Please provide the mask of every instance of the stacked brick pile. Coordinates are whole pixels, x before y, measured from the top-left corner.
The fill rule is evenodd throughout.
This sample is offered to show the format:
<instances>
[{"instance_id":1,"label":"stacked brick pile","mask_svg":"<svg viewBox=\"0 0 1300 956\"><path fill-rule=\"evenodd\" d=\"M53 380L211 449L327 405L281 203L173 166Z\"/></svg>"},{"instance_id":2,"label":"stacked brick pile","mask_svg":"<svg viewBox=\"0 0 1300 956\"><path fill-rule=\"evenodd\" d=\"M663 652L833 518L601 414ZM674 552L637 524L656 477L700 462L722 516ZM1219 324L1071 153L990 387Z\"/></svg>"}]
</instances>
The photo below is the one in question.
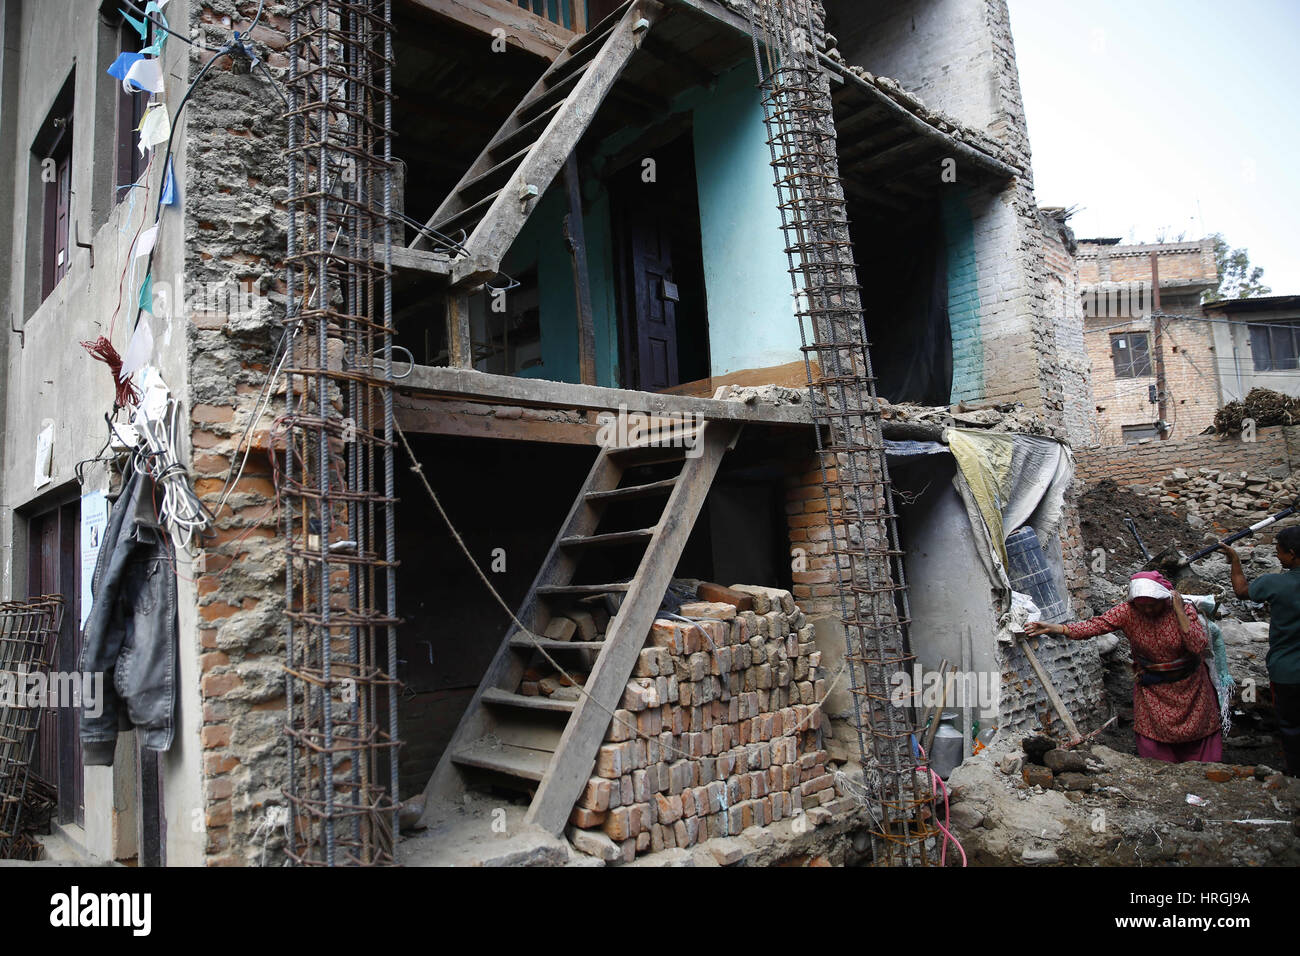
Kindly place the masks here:
<instances>
[{"instance_id":1,"label":"stacked brick pile","mask_svg":"<svg viewBox=\"0 0 1300 956\"><path fill-rule=\"evenodd\" d=\"M738 611L730 604L694 603L680 609L685 618L712 618L695 625L668 619L656 620L596 760L594 772L573 810L569 835L576 848L604 859L631 861L639 853L694 845L710 838L733 836L752 826L763 826L833 801L837 798L820 739L821 711L815 705L827 690L811 628L787 591L742 588L755 596L755 610Z\"/></svg>"}]
</instances>

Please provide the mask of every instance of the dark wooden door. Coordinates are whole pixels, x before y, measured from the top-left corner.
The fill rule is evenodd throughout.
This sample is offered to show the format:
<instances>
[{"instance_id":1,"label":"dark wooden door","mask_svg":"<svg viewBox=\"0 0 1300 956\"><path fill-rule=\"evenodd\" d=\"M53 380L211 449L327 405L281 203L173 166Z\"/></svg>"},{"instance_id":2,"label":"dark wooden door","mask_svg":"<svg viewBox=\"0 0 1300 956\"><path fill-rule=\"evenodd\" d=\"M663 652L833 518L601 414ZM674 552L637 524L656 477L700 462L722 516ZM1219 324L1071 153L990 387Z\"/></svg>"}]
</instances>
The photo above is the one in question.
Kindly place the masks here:
<instances>
[{"instance_id":1,"label":"dark wooden door","mask_svg":"<svg viewBox=\"0 0 1300 956\"><path fill-rule=\"evenodd\" d=\"M637 389L654 391L679 384L677 353L676 304L671 237L666 218L659 210L643 207L632 223L630 250L631 283L635 298L635 341L637 352Z\"/></svg>"},{"instance_id":2,"label":"dark wooden door","mask_svg":"<svg viewBox=\"0 0 1300 956\"><path fill-rule=\"evenodd\" d=\"M32 597L44 594L61 594L66 602L62 622L50 670L72 673L78 669L81 648L80 633L80 502L74 501L33 516L28 524L28 594ZM84 795L78 712L74 706L47 709L41 720L33 772L57 790L59 821L84 824Z\"/></svg>"}]
</instances>

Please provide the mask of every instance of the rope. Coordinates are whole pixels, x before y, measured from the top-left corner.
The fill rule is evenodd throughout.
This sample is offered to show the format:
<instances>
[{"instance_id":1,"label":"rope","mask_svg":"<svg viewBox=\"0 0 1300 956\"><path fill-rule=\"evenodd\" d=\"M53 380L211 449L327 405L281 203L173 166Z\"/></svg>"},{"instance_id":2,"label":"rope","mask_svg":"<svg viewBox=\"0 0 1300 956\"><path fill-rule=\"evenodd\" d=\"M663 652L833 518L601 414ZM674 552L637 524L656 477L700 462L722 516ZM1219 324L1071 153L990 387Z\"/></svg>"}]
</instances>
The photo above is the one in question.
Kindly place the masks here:
<instances>
[{"instance_id":1,"label":"rope","mask_svg":"<svg viewBox=\"0 0 1300 956\"><path fill-rule=\"evenodd\" d=\"M659 736L641 732L634 724L628 722L590 695L582 685L545 650L537 636L524 626L493 585L466 544L431 486L400 425L395 420L394 427L411 462L410 470L417 475L460 549L494 600L505 612L520 633L527 637L550 665L576 689L579 694L634 736L642 739L659 741L661 748L682 759L695 759L688 754L661 741ZM821 708L846 671L843 660L824 695L809 707L809 714L796 724L796 732Z\"/></svg>"}]
</instances>

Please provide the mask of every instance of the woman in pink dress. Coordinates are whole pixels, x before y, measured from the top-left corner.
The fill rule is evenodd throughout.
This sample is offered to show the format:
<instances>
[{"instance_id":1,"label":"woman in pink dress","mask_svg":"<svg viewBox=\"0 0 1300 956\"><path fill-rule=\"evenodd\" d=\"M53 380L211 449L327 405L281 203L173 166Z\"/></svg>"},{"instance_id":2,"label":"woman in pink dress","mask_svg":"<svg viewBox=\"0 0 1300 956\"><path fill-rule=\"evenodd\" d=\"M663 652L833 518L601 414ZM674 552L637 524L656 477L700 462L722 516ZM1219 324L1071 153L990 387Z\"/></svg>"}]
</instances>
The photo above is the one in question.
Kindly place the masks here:
<instances>
[{"instance_id":1,"label":"woman in pink dress","mask_svg":"<svg viewBox=\"0 0 1300 956\"><path fill-rule=\"evenodd\" d=\"M1167 579L1155 572L1142 572L1131 577L1128 600L1089 620L1067 625L1037 622L1027 625L1027 635L1060 634L1078 641L1121 629L1129 640L1134 662L1134 726L1138 755L1169 762L1198 761L1219 763L1222 759L1221 721L1217 695L1202 659L1209 646L1209 639L1191 604L1186 602Z\"/></svg>"}]
</instances>

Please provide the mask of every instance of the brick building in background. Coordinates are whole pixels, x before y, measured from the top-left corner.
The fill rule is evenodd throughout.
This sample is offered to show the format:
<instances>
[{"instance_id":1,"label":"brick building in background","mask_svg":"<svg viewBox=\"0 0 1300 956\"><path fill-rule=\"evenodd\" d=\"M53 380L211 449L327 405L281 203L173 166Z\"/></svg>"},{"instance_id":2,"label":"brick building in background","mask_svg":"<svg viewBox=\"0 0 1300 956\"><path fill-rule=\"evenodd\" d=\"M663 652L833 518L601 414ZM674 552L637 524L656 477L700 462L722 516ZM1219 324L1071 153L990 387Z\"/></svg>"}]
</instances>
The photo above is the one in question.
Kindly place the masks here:
<instances>
[{"instance_id":1,"label":"brick building in background","mask_svg":"<svg viewBox=\"0 0 1300 956\"><path fill-rule=\"evenodd\" d=\"M306 289L291 273L289 210L305 203L286 172L289 3L271 2L250 38L262 64L211 57L254 17L252 0L172 0L165 10L172 28L200 43L167 42L161 58L168 106L197 81L184 113L173 118L176 204L163 207L149 292L132 241L152 219L165 170L131 166L136 103L105 72L130 39L113 3L5 0L0 126L12 152L0 193L14 225L3 236L7 297L21 333L5 339L3 521L5 597L52 589L75 594L76 510L82 494L112 484L101 454L114 382L76 343L106 334L124 352L142 300L156 364L183 416L175 451L187 481L216 517L208 535L175 553L179 626L177 735L142 803L130 734L121 736L115 766L80 768L72 742L58 771L71 799L57 823L70 855L185 865L256 865L284 860L285 789L291 786L286 624L312 626L297 591L286 610L286 565L320 553L339 601L349 600L347 519L292 537L281 498L294 456L277 421L307 393L299 363L391 395L394 414L460 534L455 539L400 456L392 494L365 506L394 509L393 560L379 562L396 583L396 623L385 613L353 625L392 627L400 695L391 699L401 749L396 797L416 797L442 761L511 625L458 550L460 539L483 565L506 555L491 583L514 608L527 600L598 454L596 412L696 415L737 432L674 568L683 577L789 588L808 613L825 666L844 646L811 418L805 403L713 399L719 386L803 385L805 374L747 21L741 0L682 0L669 4L393 0L393 141L406 186L392 192L391 325L413 368L376 386L377 357L329 335L287 357ZM1086 329L1060 263L1072 243L1060 217L1039 214L1006 0L899 0L871 5L828 0L825 13L840 48L821 51L838 133L837 154L882 396L929 406L1022 405L1052 437L1080 441L1089 386L1078 343L1110 334ZM994 591L970 572L975 556L944 547L944 523L960 513L948 454L939 479L914 462L903 548L917 614L940 615L935 594L994 612ZM1049 705L1040 684L985 630L975 635L975 663L997 671L1009 726L1037 720ZM1100 696L1099 658L1090 646L1044 638L1037 651L1069 702L1088 706ZM1069 501L1056 542L1046 542L1079 610L1086 602L1086 570ZM42 581L29 544L52 527L66 539L65 580ZM572 138L563 174L516 182L561 125ZM485 214L516 231L488 257L462 255ZM252 306L234 311L180 294L184 287L253 289ZM917 628L918 655L937 661L960 633L950 613L943 628ZM52 480L33 488L36 435L53 421ZM320 471L331 479L347 428L331 419ZM567 106L569 92L602 84L593 113ZM357 306L327 281L322 309ZM426 222L442 228L436 249L415 239ZM848 694L827 701L831 718L850 717ZM348 265L373 270L379 240ZM1187 331L1169 334L1171 377ZM335 676L329 694L342 714L350 704ZM55 160L53 189L38 178L45 156ZM353 192L351 202L373 214L377 197ZM1171 380L1179 430L1191 423ZM1195 282L1172 263L1161 282ZM327 770L360 776L350 756ZM540 76L557 60L561 69L530 96ZM807 567L791 568L794 547L808 552Z\"/></svg>"},{"instance_id":2,"label":"brick building in background","mask_svg":"<svg viewBox=\"0 0 1300 956\"><path fill-rule=\"evenodd\" d=\"M1125 245L1110 239L1079 240L1076 254L1078 287L1084 310L1084 344L1091 368L1091 383L1095 412L1089 444L1107 446L1150 439L1195 437L1209 427L1220 404L1219 367L1212 325L1204 320L1200 305L1202 293L1217 286L1218 278L1212 241ZM1153 319L1153 256L1157 265L1162 316Z\"/></svg>"}]
</instances>

